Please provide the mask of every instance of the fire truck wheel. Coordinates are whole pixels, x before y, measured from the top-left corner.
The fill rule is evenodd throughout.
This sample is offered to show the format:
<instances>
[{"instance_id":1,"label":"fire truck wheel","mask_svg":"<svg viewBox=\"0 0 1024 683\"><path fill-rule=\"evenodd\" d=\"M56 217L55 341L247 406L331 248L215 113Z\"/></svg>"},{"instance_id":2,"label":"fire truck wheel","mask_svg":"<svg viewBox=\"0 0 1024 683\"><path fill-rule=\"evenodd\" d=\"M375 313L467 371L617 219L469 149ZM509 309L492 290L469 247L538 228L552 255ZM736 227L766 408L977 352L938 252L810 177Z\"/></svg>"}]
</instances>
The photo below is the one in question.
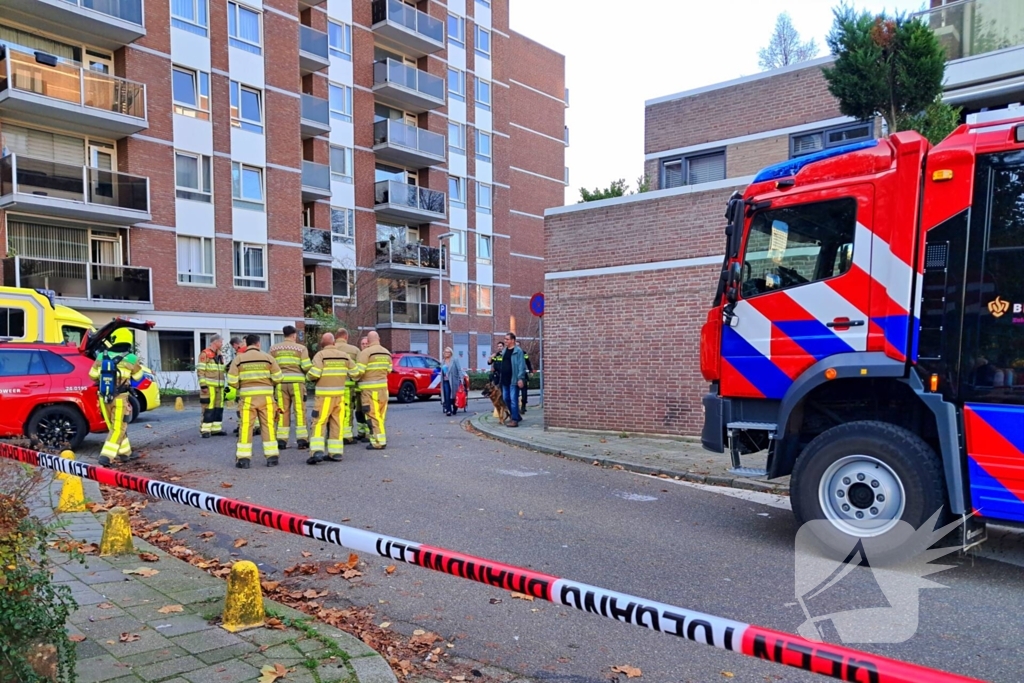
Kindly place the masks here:
<instances>
[{"instance_id":1,"label":"fire truck wheel","mask_svg":"<svg viewBox=\"0 0 1024 683\"><path fill-rule=\"evenodd\" d=\"M813 542L816 548L842 560L852 554L859 542L872 567L882 563L899 562L924 550L938 540L931 533L937 524L945 520L946 496L941 464L934 450L920 437L901 427L877 421L857 421L837 426L819 435L802 452L795 463L790 488L793 511L802 528L798 532L798 551L802 541Z\"/></svg>"}]
</instances>

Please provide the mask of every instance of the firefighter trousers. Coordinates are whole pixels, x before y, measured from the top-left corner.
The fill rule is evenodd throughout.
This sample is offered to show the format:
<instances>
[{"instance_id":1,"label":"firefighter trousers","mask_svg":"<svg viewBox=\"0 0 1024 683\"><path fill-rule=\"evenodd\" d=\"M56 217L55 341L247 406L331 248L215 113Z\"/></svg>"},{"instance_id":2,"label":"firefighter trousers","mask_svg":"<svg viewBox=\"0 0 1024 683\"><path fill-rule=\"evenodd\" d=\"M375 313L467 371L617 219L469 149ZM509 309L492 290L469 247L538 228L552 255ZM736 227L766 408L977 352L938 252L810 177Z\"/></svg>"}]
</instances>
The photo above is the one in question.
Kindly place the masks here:
<instances>
[{"instance_id":1,"label":"firefighter trousers","mask_svg":"<svg viewBox=\"0 0 1024 683\"><path fill-rule=\"evenodd\" d=\"M291 429L292 418L294 418L295 426L296 441L308 441L309 437L305 411L305 400L306 390L304 382L283 382L276 387L278 414L278 426L276 432L278 440L288 441Z\"/></svg>"},{"instance_id":2,"label":"firefighter trousers","mask_svg":"<svg viewBox=\"0 0 1024 683\"><path fill-rule=\"evenodd\" d=\"M369 436L370 444L376 448L383 448L386 444L386 431L385 426L388 403L388 390L386 385L382 387L368 388L363 388L361 397L363 408L367 415L371 431Z\"/></svg>"},{"instance_id":3,"label":"firefighter trousers","mask_svg":"<svg viewBox=\"0 0 1024 683\"><path fill-rule=\"evenodd\" d=\"M117 458L126 461L132 452L127 433L127 425L130 420L131 408L127 393L116 394L113 400L107 402L101 399L99 403L100 409L108 430L108 436L101 450L100 458L112 461Z\"/></svg>"},{"instance_id":4,"label":"firefighter trousers","mask_svg":"<svg viewBox=\"0 0 1024 683\"><path fill-rule=\"evenodd\" d=\"M200 393L200 402L203 408L201 423L201 434L223 433L224 387L220 386L202 385Z\"/></svg>"},{"instance_id":5,"label":"firefighter trousers","mask_svg":"<svg viewBox=\"0 0 1024 683\"><path fill-rule=\"evenodd\" d=\"M343 452L343 433L344 417L348 414L349 396L347 390L337 394L317 394L315 399L313 431L310 441L310 453L324 453L326 448L326 454L341 456Z\"/></svg>"},{"instance_id":6,"label":"firefighter trousers","mask_svg":"<svg viewBox=\"0 0 1024 683\"><path fill-rule=\"evenodd\" d=\"M275 407L272 395L257 394L259 395L239 396L240 416L239 438L236 448L236 459L251 458L253 453L253 433L257 422L262 425L263 452L266 457L279 456L279 451L274 428L274 419Z\"/></svg>"}]
</instances>

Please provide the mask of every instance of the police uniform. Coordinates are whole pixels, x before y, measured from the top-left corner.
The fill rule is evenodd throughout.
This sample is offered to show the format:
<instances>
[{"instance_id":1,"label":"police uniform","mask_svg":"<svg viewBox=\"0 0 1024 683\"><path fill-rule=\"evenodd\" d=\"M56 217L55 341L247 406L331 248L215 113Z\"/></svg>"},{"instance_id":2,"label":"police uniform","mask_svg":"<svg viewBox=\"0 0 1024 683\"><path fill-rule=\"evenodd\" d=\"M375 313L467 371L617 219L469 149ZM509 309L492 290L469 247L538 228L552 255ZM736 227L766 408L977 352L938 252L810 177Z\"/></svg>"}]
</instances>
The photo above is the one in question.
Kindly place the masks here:
<instances>
[{"instance_id":1,"label":"police uniform","mask_svg":"<svg viewBox=\"0 0 1024 683\"><path fill-rule=\"evenodd\" d=\"M196 367L200 390L200 402L203 407L201 422L201 434L203 438L226 435L223 429L223 409L225 397L226 377L226 368L223 356L219 351L214 351L210 348L206 348L200 353Z\"/></svg>"},{"instance_id":2,"label":"police uniform","mask_svg":"<svg viewBox=\"0 0 1024 683\"><path fill-rule=\"evenodd\" d=\"M520 413L526 413L527 405L527 393L530 374L534 371L528 354L524 350L524 361L526 366L527 374L524 380L521 392L521 404Z\"/></svg>"},{"instance_id":3,"label":"police uniform","mask_svg":"<svg viewBox=\"0 0 1024 683\"><path fill-rule=\"evenodd\" d=\"M273 396L275 386L282 381L282 371L273 357L257 348L249 348L234 358L228 370L227 379L229 385L238 388L238 399L240 414L239 438L236 448L236 466L248 468L253 450L253 432L256 419L262 426L263 450L269 467L278 464L279 448L275 437L274 422L275 409Z\"/></svg>"},{"instance_id":4,"label":"police uniform","mask_svg":"<svg viewBox=\"0 0 1024 683\"><path fill-rule=\"evenodd\" d=\"M268 352L277 362L282 371L283 379L276 389L278 416L278 423L276 433L279 448L286 448L291 429L291 421L294 416L297 445L300 450L309 447L309 434L307 426L304 401L306 396L305 375L311 367L309 353L305 346L296 342L286 340L271 347Z\"/></svg>"},{"instance_id":5,"label":"police uniform","mask_svg":"<svg viewBox=\"0 0 1024 683\"><path fill-rule=\"evenodd\" d=\"M101 450L98 463L103 466L108 466L116 459L122 462L134 459L127 434L127 426L131 418L131 407L129 399L130 380L141 380L144 373L136 355L130 353L133 336L129 329L114 330L110 337L111 348L99 353L89 373L89 378L102 385L102 371L104 359L108 358L116 363L115 375L109 396L100 396L99 406L108 430L108 435ZM114 350L120 347L122 352Z\"/></svg>"},{"instance_id":6,"label":"police uniform","mask_svg":"<svg viewBox=\"0 0 1024 683\"><path fill-rule=\"evenodd\" d=\"M307 464L315 464L324 459L325 441L326 435L326 460L341 461L343 453L343 427L352 390L348 385L355 370L355 363L347 352L337 346L328 346L315 355L307 377L316 382L313 433L310 442L311 455L307 460Z\"/></svg>"},{"instance_id":7,"label":"police uniform","mask_svg":"<svg viewBox=\"0 0 1024 683\"><path fill-rule=\"evenodd\" d=\"M368 416L371 428L369 449L379 450L386 447L386 431L385 426L389 395L388 394L387 375L392 369L392 358L390 352L380 344L374 344L360 351L356 365L355 375L360 388L362 405Z\"/></svg>"},{"instance_id":8,"label":"police uniform","mask_svg":"<svg viewBox=\"0 0 1024 683\"><path fill-rule=\"evenodd\" d=\"M351 443L355 441L354 435L360 438L367 437L369 433L369 427L367 423L365 414L362 409L361 397L356 382L350 377L345 384L349 391L349 395L342 421L342 437L345 443ZM361 349L347 342L337 340L335 347L348 354L354 365ZM353 424L353 415L355 419L355 432Z\"/></svg>"}]
</instances>

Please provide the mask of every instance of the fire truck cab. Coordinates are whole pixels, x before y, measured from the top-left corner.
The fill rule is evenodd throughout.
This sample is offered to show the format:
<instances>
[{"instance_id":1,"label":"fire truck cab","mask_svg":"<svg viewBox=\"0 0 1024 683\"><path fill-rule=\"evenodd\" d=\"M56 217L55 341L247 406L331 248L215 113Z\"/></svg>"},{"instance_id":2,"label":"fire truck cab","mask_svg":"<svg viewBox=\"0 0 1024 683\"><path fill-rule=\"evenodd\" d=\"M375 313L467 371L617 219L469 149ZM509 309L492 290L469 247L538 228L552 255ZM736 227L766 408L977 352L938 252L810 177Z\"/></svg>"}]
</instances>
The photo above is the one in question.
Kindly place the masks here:
<instances>
[{"instance_id":1,"label":"fire truck cab","mask_svg":"<svg viewBox=\"0 0 1024 683\"><path fill-rule=\"evenodd\" d=\"M831 546L894 534L901 519L917 530L939 510L944 521L964 519L960 540L966 547L984 539L984 521L1024 525L1024 115L961 126L934 148L918 133L907 132L798 158L763 169L744 193L735 193L728 203L727 249L718 291L701 334L701 369L712 388L704 398L703 447L719 453L729 449L736 474L774 478L791 475L792 508L799 522L827 519ZM742 456L767 450L767 468L742 468Z\"/></svg>"}]
</instances>

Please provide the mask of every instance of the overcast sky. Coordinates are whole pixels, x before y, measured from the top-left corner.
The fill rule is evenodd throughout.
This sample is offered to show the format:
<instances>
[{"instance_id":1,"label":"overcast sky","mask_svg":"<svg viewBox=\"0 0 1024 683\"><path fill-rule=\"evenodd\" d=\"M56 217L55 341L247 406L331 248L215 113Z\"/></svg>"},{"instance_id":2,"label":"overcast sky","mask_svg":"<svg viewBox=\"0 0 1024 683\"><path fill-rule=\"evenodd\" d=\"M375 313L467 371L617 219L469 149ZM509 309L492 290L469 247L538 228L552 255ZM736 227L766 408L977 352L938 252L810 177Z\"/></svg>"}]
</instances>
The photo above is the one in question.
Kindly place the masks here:
<instances>
[{"instance_id":1,"label":"overcast sky","mask_svg":"<svg viewBox=\"0 0 1024 683\"><path fill-rule=\"evenodd\" d=\"M832 0L598 0L511 0L510 27L566 55L566 83L570 90L570 106L565 113L570 132L570 146L565 153L571 176L565 203L577 203L580 187L604 187L616 178L625 178L632 189L643 170L644 101L650 99L758 72L757 51L768 42L777 15L786 9L804 40L814 37L822 57L828 52L824 40L832 22ZM925 0L854 0L854 6L871 11L915 11L925 7Z\"/></svg>"}]
</instances>

